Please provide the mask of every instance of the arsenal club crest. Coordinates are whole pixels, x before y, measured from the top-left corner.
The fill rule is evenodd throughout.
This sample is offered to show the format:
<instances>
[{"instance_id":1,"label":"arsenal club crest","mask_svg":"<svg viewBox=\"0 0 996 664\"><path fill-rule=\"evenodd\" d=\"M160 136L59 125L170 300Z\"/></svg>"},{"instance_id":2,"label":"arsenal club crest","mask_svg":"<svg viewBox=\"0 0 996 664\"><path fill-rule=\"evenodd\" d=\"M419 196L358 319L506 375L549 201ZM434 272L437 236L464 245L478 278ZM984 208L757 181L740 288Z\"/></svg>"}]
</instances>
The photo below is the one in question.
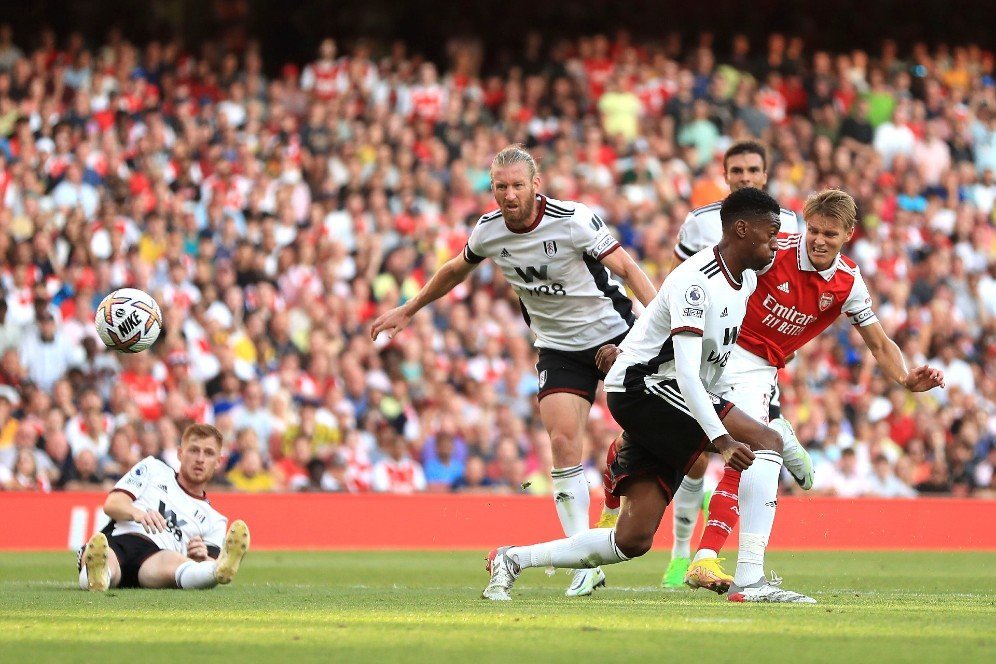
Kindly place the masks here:
<instances>
[{"instance_id":1,"label":"arsenal club crest","mask_svg":"<svg viewBox=\"0 0 996 664\"><path fill-rule=\"evenodd\" d=\"M821 312L826 310L833 304L834 300L834 296L830 293L823 293L820 298L819 303L819 308Z\"/></svg>"},{"instance_id":2,"label":"arsenal club crest","mask_svg":"<svg viewBox=\"0 0 996 664\"><path fill-rule=\"evenodd\" d=\"M553 257L557 252L557 246L556 242L552 240L544 241L544 251L548 257Z\"/></svg>"}]
</instances>

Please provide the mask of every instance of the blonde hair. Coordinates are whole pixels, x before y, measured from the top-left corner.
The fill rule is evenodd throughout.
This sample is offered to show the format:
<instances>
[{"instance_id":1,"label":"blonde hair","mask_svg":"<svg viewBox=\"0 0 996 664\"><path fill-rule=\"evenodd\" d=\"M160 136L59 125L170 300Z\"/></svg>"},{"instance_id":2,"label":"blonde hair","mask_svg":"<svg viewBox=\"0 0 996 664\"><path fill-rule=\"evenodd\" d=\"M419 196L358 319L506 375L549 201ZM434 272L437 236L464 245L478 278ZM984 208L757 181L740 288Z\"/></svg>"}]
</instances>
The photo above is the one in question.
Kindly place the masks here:
<instances>
[{"instance_id":1,"label":"blonde hair","mask_svg":"<svg viewBox=\"0 0 996 664\"><path fill-rule=\"evenodd\" d=\"M516 143L507 146L500 151L494 158L491 164L490 171L492 179L495 169L507 167L520 163L526 163L528 170L528 176L531 181L537 174L537 168L535 160L526 150L522 144Z\"/></svg>"},{"instance_id":2,"label":"blonde hair","mask_svg":"<svg viewBox=\"0 0 996 664\"><path fill-rule=\"evenodd\" d=\"M223 436L219 429L211 425L202 423L189 425L184 431L181 437L181 443L185 442L191 438L209 438L213 439L217 442L219 449L223 447Z\"/></svg>"},{"instance_id":3,"label":"blonde hair","mask_svg":"<svg viewBox=\"0 0 996 664\"><path fill-rule=\"evenodd\" d=\"M852 231L856 225L857 208L854 199L844 191L837 189L828 189L809 196L804 207L803 216L806 220L815 215L828 217L840 220L848 232Z\"/></svg>"}]
</instances>

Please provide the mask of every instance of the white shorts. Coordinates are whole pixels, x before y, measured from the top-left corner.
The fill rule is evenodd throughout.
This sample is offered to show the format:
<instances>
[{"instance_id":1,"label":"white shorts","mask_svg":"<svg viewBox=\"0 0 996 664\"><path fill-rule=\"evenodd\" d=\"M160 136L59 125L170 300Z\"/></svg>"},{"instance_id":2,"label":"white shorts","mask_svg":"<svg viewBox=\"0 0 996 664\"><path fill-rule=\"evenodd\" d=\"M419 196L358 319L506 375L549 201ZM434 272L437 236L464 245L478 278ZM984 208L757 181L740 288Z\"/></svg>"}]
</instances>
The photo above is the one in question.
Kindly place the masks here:
<instances>
[{"instance_id":1,"label":"white shorts","mask_svg":"<svg viewBox=\"0 0 996 664\"><path fill-rule=\"evenodd\" d=\"M719 381L712 390L718 395L728 400L751 417L765 424L769 422L769 408L773 391L777 384L777 369L765 360L735 345Z\"/></svg>"}]
</instances>

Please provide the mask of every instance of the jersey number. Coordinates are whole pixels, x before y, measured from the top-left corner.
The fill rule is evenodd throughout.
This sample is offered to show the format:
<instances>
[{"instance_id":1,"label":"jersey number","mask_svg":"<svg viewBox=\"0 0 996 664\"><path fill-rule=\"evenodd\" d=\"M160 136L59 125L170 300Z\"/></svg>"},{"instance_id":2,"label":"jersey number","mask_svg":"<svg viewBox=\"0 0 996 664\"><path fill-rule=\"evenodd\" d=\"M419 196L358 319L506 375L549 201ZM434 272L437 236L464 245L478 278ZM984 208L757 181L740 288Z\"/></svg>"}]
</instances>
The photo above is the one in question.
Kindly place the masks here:
<instances>
[{"instance_id":1,"label":"jersey number","mask_svg":"<svg viewBox=\"0 0 996 664\"><path fill-rule=\"evenodd\" d=\"M167 528L177 541L178 542L182 541L182 531L179 529L186 524L186 521L178 521L176 514L172 510L168 510L164 502L160 501L158 511L167 523Z\"/></svg>"}]
</instances>

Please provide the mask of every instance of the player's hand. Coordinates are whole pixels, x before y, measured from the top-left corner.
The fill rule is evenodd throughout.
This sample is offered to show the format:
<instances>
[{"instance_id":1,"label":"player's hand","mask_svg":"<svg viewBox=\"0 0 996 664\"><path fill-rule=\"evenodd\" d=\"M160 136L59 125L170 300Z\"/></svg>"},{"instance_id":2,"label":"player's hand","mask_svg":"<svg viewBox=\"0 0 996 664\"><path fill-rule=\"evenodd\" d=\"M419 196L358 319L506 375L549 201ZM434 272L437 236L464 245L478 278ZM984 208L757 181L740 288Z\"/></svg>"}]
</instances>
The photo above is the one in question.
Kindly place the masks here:
<instances>
[{"instance_id":1,"label":"player's hand","mask_svg":"<svg viewBox=\"0 0 996 664\"><path fill-rule=\"evenodd\" d=\"M925 365L913 369L907 376L903 384L911 392L922 392L927 391L936 387L944 387L944 378L943 371Z\"/></svg>"},{"instance_id":2,"label":"player's hand","mask_svg":"<svg viewBox=\"0 0 996 664\"><path fill-rule=\"evenodd\" d=\"M395 335L409 323L411 316L407 314L403 306L393 309L379 316L374 322L371 328L371 339L376 340L377 336L382 332L388 332L389 338L393 339Z\"/></svg>"},{"instance_id":3,"label":"player's hand","mask_svg":"<svg viewBox=\"0 0 996 664\"><path fill-rule=\"evenodd\" d=\"M200 536L192 536L188 542L187 547L187 557L198 562L207 560L209 557L206 543L204 541Z\"/></svg>"},{"instance_id":4,"label":"player's hand","mask_svg":"<svg viewBox=\"0 0 996 664\"><path fill-rule=\"evenodd\" d=\"M604 374L608 373L617 357L621 354L622 350L612 344L605 344L596 351L595 361L597 369Z\"/></svg>"},{"instance_id":5,"label":"player's hand","mask_svg":"<svg viewBox=\"0 0 996 664\"><path fill-rule=\"evenodd\" d=\"M717 450L722 456L727 465L736 470L742 472L752 465L755 456L748 446L734 439L728 434L719 437L712 441Z\"/></svg>"},{"instance_id":6,"label":"player's hand","mask_svg":"<svg viewBox=\"0 0 996 664\"><path fill-rule=\"evenodd\" d=\"M150 509L146 512L137 512L134 517L134 521L142 525L148 534L153 534L160 533L168 529L168 525L164 517L156 511Z\"/></svg>"}]
</instances>

